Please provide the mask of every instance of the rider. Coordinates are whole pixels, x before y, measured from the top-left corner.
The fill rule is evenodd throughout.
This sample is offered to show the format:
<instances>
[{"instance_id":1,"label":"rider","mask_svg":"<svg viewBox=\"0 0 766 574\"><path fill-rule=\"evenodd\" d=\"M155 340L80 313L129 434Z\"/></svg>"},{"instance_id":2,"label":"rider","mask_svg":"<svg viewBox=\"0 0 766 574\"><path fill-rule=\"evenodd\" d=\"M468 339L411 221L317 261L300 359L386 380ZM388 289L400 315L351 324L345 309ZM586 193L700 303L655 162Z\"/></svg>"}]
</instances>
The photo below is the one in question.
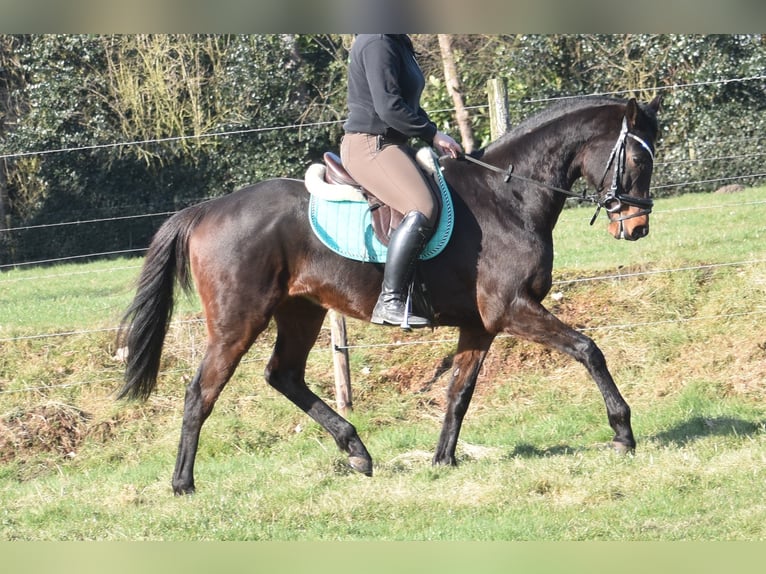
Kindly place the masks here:
<instances>
[{"instance_id":1,"label":"rider","mask_svg":"<svg viewBox=\"0 0 766 574\"><path fill-rule=\"evenodd\" d=\"M368 189L384 203L406 215L392 234L388 247L381 292L372 314L372 323L401 325L405 317L407 292L417 258L433 232L438 212L437 201L408 149L408 139L418 137L444 154L457 157L463 150L453 138L439 131L420 105L420 97L425 84L424 76L417 63L411 38L403 34L359 34L351 47L348 74L348 118L344 125L345 134L341 144L341 157L343 165L359 184ZM409 315L407 321L411 327L428 326L427 318Z\"/></svg>"}]
</instances>

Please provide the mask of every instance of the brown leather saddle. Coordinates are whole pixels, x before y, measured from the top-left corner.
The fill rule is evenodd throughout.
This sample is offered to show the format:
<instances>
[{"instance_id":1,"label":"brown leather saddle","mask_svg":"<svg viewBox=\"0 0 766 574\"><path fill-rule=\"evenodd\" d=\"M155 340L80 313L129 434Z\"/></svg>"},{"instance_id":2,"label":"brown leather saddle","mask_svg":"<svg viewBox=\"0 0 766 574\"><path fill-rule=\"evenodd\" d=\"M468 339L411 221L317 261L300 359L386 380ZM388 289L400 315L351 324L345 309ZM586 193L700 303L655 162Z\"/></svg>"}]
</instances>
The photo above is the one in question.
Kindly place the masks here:
<instances>
[{"instance_id":1,"label":"brown leather saddle","mask_svg":"<svg viewBox=\"0 0 766 574\"><path fill-rule=\"evenodd\" d=\"M380 242L384 245L388 245L391 233L398 227L403 218L404 214L388 206L368 190L359 185L342 165L340 157L332 152L324 152L323 160L326 167L325 180L328 184L350 185L360 190L367 201L370 212L373 231ZM440 208L441 204L439 192L434 177L425 177Z\"/></svg>"}]
</instances>

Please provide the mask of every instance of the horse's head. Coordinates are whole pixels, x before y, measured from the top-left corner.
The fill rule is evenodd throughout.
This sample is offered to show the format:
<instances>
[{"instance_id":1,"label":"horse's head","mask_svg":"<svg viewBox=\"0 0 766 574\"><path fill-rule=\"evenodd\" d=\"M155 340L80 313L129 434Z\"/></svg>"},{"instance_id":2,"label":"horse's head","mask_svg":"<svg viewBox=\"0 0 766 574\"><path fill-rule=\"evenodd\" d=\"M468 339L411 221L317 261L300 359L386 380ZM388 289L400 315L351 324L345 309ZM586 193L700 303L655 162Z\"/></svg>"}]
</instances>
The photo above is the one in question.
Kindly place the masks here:
<instances>
[{"instance_id":1,"label":"horse's head","mask_svg":"<svg viewBox=\"0 0 766 574\"><path fill-rule=\"evenodd\" d=\"M596 186L598 194L598 205L606 210L609 219L608 232L618 239L637 240L649 234L649 218L653 205L649 190L654 160L654 146L658 131L656 115L660 106L660 98L656 97L651 103L645 105L639 104L633 98L626 103L620 131L605 162L599 167L592 165L592 169L585 174L590 183Z\"/></svg>"}]
</instances>

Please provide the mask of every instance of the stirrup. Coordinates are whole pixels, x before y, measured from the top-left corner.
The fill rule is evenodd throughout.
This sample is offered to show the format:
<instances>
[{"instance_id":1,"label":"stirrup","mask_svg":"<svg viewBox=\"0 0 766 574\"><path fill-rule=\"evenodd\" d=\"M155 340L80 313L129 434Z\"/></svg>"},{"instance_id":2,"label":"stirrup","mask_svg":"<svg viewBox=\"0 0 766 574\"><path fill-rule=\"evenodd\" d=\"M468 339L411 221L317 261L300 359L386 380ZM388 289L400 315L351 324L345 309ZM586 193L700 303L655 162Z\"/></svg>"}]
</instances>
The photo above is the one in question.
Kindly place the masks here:
<instances>
[{"instance_id":1,"label":"stirrup","mask_svg":"<svg viewBox=\"0 0 766 574\"><path fill-rule=\"evenodd\" d=\"M412 295L414 282L410 282L407 292L407 296L404 304L404 308L402 317L402 321L399 326L403 330L408 332L413 330L413 326L409 322L410 316L414 316L411 311L412 309ZM431 321L426 317L421 317L417 316L427 322L423 325L418 325L417 328L427 327L431 327Z\"/></svg>"},{"instance_id":2,"label":"stirrup","mask_svg":"<svg viewBox=\"0 0 766 574\"><path fill-rule=\"evenodd\" d=\"M402 321L400 325L400 328L405 331L411 331L412 329L409 323L409 318L411 313L412 295L413 284L414 283L410 282L407 292L407 297L404 303L404 308Z\"/></svg>"},{"instance_id":3,"label":"stirrup","mask_svg":"<svg viewBox=\"0 0 766 574\"><path fill-rule=\"evenodd\" d=\"M416 328L428 327L432 326L429 318L425 317L421 317L412 313L412 310L411 287L404 302L400 298L396 304L393 301L385 302L383 298L385 294L381 294L376 304L371 317L371 323L376 324L394 326L399 326L406 331L410 331ZM414 324L411 322L411 318L416 320Z\"/></svg>"}]
</instances>

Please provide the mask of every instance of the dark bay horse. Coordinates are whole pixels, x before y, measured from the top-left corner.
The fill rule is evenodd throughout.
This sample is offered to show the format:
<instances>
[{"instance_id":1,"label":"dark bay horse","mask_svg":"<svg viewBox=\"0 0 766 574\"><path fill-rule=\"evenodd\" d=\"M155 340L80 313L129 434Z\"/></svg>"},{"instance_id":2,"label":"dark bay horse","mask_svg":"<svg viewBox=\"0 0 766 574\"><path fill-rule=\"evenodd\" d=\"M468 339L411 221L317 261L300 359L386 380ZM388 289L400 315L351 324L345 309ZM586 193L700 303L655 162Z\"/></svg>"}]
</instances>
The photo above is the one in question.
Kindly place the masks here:
<instances>
[{"instance_id":1,"label":"dark bay horse","mask_svg":"<svg viewBox=\"0 0 766 574\"><path fill-rule=\"evenodd\" d=\"M540 304L552 286L553 230L574 182L582 176L595 190L592 200L607 211L609 232L616 238L635 240L647 235L652 202L649 196L659 99L643 105L631 100L592 97L567 100L531 118L472 156L484 165L462 159L443 159L444 175L452 191L455 216L453 235L442 254L421 263L422 276L429 288L436 324L459 327L459 340L448 391L446 413L432 463L454 465L458 435L484 359L496 334L506 333L537 342L566 353L584 365L602 393L615 448L628 451L635 447L629 408L610 375L602 352L590 338L562 323ZM201 428L244 355L273 317L277 328L276 343L265 370L265 380L328 431L355 470L371 476L373 461L354 427L310 390L304 379L307 356L315 342L328 309L368 321L380 289L382 265L348 260L328 250L311 232L307 212L309 199L303 180L270 179L180 211L167 220L157 232L146 255L137 290L120 329L119 343L129 348L124 384L119 397L148 398L156 384L162 349L172 311L175 281L187 289L196 286L205 314L208 338L204 357L186 391L181 436L172 483L175 494L194 492L193 470Z\"/></svg>"}]
</instances>

